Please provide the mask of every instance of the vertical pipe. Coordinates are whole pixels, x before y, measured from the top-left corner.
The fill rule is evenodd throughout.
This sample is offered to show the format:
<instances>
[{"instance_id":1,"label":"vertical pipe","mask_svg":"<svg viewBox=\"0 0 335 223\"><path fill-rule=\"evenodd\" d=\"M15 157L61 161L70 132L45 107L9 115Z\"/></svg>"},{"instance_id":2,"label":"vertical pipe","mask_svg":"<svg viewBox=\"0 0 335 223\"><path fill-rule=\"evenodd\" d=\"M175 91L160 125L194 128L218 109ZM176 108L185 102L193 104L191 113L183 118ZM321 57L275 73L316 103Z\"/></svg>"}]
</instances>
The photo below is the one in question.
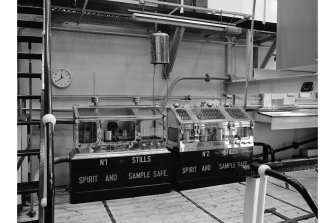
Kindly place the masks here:
<instances>
[{"instance_id":1,"label":"vertical pipe","mask_svg":"<svg viewBox=\"0 0 335 223\"><path fill-rule=\"evenodd\" d=\"M259 183L260 179L259 178L249 177L247 175L246 180L246 187L244 201L243 221L243 223L261 223L256 221L257 207L258 203Z\"/></svg>"},{"instance_id":2,"label":"vertical pipe","mask_svg":"<svg viewBox=\"0 0 335 223\"><path fill-rule=\"evenodd\" d=\"M30 126L27 126L27 132L28 144L28 148L26 149L32 149L32 125L28 125ZM28 182L29 182L33 181L32 176L33 178L32 161L32 157L28 156L29 173L28 174ZM35 215L33 205L33 194L29 194L30 198L30 203L29 214L30 216L34 216ZM32 101L30 98L29 103L29 120L31 123L32 119ZM29 78L29 95L32 95L32 80L33 79ZM29 59L29 63L28 70L29 73L32 73L32 63L31 59ZM30 41L28 44L28 48L30 54L31 53L32 45Z\"/></svg>"},{"instance_id":3,"label":"vertical pipe","mask_svg":"<svg viewBox=\"0 0 335 223\"><path fill-rule=\"evenodd\" d=\"M256 0L253 0L252 17L251 25L251 29L247 31L246 46L246 53L247 51L246 60L247 60L246 67L246 74L245 93L244 103L244 107L245 109L247 105L248 87L249 77L250 77L253 71L253 40L254 28L254 24L255 10Z\"/></svg>"},{"instance_id":4,"label":"vertical pipe","mask_svg":"<svg viewBox=\"0 0 335 223\"><path fill-rule=\"evenodd\" d=\"M260 177L259 190L258 204L257 207L256 222L263 223L264 219L264 215L265 201L267 186L267 182L268 176L262 176L264 177Z\"/></svg>"},{"instance_id":5,"label":"vertical pipe","mask_svg":"<svg viewBox=\"0 0 335 223\"><path fill-rule=\"evenodd\" d=\"M184 9L183 4L184 6L184 0L181 0L180 3L182 6L180 8L180 13L183 14L184 13Z\"/></svg>"},{"instance_id":6,"label":"vertical pipe","mask_svg":"<svg viewBox=\"0 0 335 223\"><path fill-rule=\"evenodd\" d=\"M39 222L47 222L54 223L54 199L53 176L53 126L51 129L49 124L44 125L41 121L40 142L40 165L39 192L40 196L39 217ZM52 105L51 74L51 6L51 0L43 0L43 30L42 34L43 38L43 45L42 68L42 83L41 106L41 120L43 120L45 114L52 114ZM42 197L42 194L47 195Z\"/></svg>"},{"instance_id":7,"label":"vertical pipe","mask_svg":"<svg viewBox=\"0 0 335 223\"><path fill-rule=\"evenodd\" d=\"M23 117L23 113L22 106L23 108L22 101L20 98L17 102L18 112L18 116L21 120L22 115ZM21 85L19 77L17 80L17 95L21 95L20 87ZM18 28L18 32L17 34L18 36L22 34L23 28ZM21 50L21 44L19 41L17 47L18 52L22 51ZM18 61L17 66L17 72L20 72L20 61Z\"/></svg>"},{"instance_id":8,"label":"vertical pipe","mask_svg":"<svg viewBox=\"0 0 335 223\"><path fill-rule=\"evenodd\" d=\"M263 14L263 24L267 23L266 22L266 1L268 0L264 0Z\"/></svg>"},{"instance_id":9,"label":"vertical pipe","mask_svg":"<svg viewBox=\"0 0 335 223\"><path fill-rule=\"evenodd\" d=\"M50 35L51 29L51 5L50 0L44 0L44 13L43 30L44 44L43 48L44 60L43 68L44 68L43 72L44 80L44 105L45 111L44 109L45 114L51 114L52 112L52 101L51 97L52 93L51 84L51 77L50 79L51 71L51 33Z\"/></svg>"},{"instance_id":10,"label":"vertical pipe","mask_svg":"<svg viewBox=\"0 0 335 223\"><path fill-rule=\"evenodd\" d=\"M260 176L259 191L257 205L257 207L256 222L261 223L263 223L264 217L265 200L267 187L267 180L268 176L265 175L265 171L268 169L270 169L270 167L266 165L262 165L258 168L258 172Z\"/></svg>"},{"instance_id":11,"label":"vertical pipe","mask_svg":"<svg viewBox=\"0 0 335 223\"><path fill-rule=\"evenodd\" d=\"M54 221L54 198L55 194L54 185L54 166L53 162L54 158L53 143L53 127L54 129L53 123L47 123L45 127L46 127L46 141L47 161L47 206L45 212L45 216L46 222L51 223L55 222Z\"/></svg>"}]
</instances>

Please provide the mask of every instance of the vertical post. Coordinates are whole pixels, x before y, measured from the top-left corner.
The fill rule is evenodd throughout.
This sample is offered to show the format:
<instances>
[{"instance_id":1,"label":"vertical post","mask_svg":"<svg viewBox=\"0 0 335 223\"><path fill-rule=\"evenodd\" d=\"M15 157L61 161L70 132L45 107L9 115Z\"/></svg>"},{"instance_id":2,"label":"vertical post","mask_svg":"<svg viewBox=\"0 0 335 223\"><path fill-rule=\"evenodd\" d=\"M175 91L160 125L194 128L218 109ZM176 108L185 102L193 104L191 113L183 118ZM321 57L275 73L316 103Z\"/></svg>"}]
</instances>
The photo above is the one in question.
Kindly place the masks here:
<instances>
[{"instance_id":1,"label":"vertical post","mask_svg":"<svg viewBox=\"0 0 335 223\"><path fill-rule=\"evenodd\" d=\"M257 213L258 198L259 188L260 179L259 178L251 177L246 177L246 187L244 201L244 206L243 223L261 223L256 221Z\"/></svg>"},{"instance_id":2,"label":"vertical post","mask_svg":"<svg viewBox=\"0 0 335 223\"><path fill-rule=\"evenodd\" d=\"M54 198L55 194L54 187L54 167L53 162L54 158L53 143L53 127L54 129L53 123L48 123L45 125L46 129L46 141L47 161L47 175L46 173L47 181L47 194L46 192L47 198L47 205L45 211L45 218L46 222L51 223L55 222L54 221Z\"/></svg>"},{"instance_id":3,"label":"vertical post","mask_svg":"<svg viewBox=\"0 0 335 223\"><path fill-rule=\"evenodd\" d=\"M244 107L245 109L247 105L248 89L248 85L249 79L253 72L253 40L254 28L254 24L255 10L256 0L253 0L252 16L251 25L251 29L247 31L246 46L246 62L247 60L246 67L246 74L245 93L244 103Z\"/></svg>"},{"instance_id":4,"label":"vertical post","mask_svg":"<svg viewBox=\"0 0 335 223\"><path fill-rule=\"evenodd\" d=\"M258 168L258 172L260 176L259 192L258 197L257 211L256 222L259 223L263 223L264 217L265 200L267 187L267 182L268 176L265 175L265 170L270 169L270 167L266 165L262 165Z\"/></svg>"},{"instance_id":5,"label":"vertical post","mask_svg":"<svg viewBox=\"0 0 335 223\"><path fill-rule=\"evenodd\" d=\"M184 6L183 8L184 4L184 0L181 0L180 3L182 5L180 9L180 13L183 14L184 12Z\"/></svg>"},{"instance_id":6,"label":"vertical post","mask_svg":"<svg viewBox=\"0 0 335 223\"><path fill-rule=\"evenodd\" d=\"M51 0L43 0L43 29L42 33L43 39L42 73L42 84L41 107L41 119L43 123L41 121L40 146L40 152L39 193L40 197L39 216L39 222L43 222L54 223L54 188L53 175L54 177L53 168L53 128L55 127L50 125L50 120L44 118L51 116L52 121L54 118L53 126L55 123L55 118L52 114L52 100L51 77Z\"/></svg>"},{"instance_id":7,"label":"vertical post","mask_svg":"<svg viewBox=\"0 0 335 223\"><path fill-rule=\"evenodd\" d=\"M51 0L44 0L44 6L43 27L43 40L44 38L43 47L43 55L44 59L43 64L44 90L43 87L44 93L44 109L45 107L44 113L47 114L51 114L52 112L52 101L51 97L52 93L51 86L51 77L50 79L51 71Z\"/></svg>"}]
</instances>

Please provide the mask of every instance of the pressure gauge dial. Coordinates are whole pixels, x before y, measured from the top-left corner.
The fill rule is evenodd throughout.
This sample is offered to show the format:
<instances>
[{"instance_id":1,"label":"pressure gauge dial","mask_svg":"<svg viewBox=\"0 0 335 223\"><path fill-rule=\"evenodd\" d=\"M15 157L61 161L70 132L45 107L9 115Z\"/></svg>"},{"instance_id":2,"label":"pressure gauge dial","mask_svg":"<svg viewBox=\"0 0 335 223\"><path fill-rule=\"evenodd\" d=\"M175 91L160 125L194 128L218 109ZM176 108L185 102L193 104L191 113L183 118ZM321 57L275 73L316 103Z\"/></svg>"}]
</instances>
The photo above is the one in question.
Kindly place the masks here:
<instances>
[{"instance_id":1,"label":"pressure gauge dial","mask_svg":"<svg viewBox=\"0 0 335 223\"><path fill-rule=\"evenodd\" d=\"M54 85L59 88L66 88L71 84L72 80L72 78L70 72L68 70L61 68L60 69L56 69L52 74L51 80Z\"/></svg>"}]
</instances>

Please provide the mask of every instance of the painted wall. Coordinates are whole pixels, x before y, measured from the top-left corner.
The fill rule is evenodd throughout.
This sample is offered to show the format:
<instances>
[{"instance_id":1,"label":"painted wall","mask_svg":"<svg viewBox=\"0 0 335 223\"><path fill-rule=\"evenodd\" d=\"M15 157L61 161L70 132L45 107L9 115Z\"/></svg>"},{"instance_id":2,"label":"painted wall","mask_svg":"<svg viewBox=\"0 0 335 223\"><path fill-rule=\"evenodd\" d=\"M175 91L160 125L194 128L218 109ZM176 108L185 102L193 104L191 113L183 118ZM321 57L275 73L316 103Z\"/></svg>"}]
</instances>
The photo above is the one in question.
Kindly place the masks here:
<instances>
[{"instance_id":1,"label":"painted wall","mask_svg":"<svg viewBox=\"0 0 335 223\"><path fill-rule=\"evenodd\" d=\"M152 95L154 66L150 64L150 50L149 39L142 38L77 33L52 31L52 70L59 68L69 69L73 77L73 83L66 89L61 90L53 87L53 95L93 95L93 83L92 78L94 72L96 77L96 94L111 95ZM205 43L182 41L181 46L169 84L176 78L182 76L203 76L207 73L213 76L224 76L225 46L217 43ZM315 134L316 130L269 131L269 126L257 125L255 131L256 140L267 142L274 146L290 144L294 140L298 140L302 138L308 138L310 134ZM215 82L194 81L179 83L172 95L182 96L186 95L197 96L222 96L223 92L222 82ZM54 141L55 145L55 157L68 154L73 148L73 129L71 125L56 125ZM70 108L75 104L82 106L89 105L91 100L73 99L58 99L53 101L53 108ZM69 175L68 163L55 166L56 185L64 185L68 183ZM161 68L157 65L155 77L155 95L166 95L166 81L161 78ZM245 69L243 48L239 48L237 53L238 73L243 73ZM130 104L131 100L127 101L115 100L102 100L102 104ZM62 113L55 113L57 118L72 117L72 112ZM38 127L35 127L34 132L36 136L32 145L38 149ZM39 93L40 85L40 80L34 80L35 93ZM40 66L37 61L32 69L36 72L40 71ZM27 64L21 64L21 71L27 68ZM152 104L152 101L142 101L141 104ZM80 26L84 29L88 28L92 29L97 27ZM264 54L266 49L262 49L260 54ZM35 45L34 51L40 50ZM107 30L112 28L103 27Z\"/></svg>"},{"instance_id":2,"label":"painted wall","mask_svg":"<svg viewBox=\"0 0 335 223\"><path fill-rule=\"evenodd\" d=\"M278 3L277 44L277 69L280 69L296 67L312 65L317 64L318 52L318 9L318 0L280 0Z\"/></svg>"}]
</instances>

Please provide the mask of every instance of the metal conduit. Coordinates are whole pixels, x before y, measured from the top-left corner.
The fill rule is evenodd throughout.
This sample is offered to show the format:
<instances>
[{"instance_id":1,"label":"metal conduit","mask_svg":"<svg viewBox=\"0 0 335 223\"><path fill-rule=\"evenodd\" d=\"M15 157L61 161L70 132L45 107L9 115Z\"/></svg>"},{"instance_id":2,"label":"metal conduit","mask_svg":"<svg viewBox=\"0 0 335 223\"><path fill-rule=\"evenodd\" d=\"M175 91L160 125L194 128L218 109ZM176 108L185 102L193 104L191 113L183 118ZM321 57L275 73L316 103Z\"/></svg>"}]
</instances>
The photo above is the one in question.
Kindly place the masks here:
<instances>
[{"instance_id":1,"label":"metal conduit","mask_svg":"<svg viewBox=\"0 0 335 223\"><path fill-rule=\"evenodd\" d=\"M161 110L163 112L172 92L177 83L183 80L203 80L207 82L208 82L211 80L229 81L231 80L231 78L230 76L220 77L211 77L207 74L206 73L205 77L181 77L176 79L172 82L170 86L163 102L162 101Z\"/></svg>"}]
</instances>

